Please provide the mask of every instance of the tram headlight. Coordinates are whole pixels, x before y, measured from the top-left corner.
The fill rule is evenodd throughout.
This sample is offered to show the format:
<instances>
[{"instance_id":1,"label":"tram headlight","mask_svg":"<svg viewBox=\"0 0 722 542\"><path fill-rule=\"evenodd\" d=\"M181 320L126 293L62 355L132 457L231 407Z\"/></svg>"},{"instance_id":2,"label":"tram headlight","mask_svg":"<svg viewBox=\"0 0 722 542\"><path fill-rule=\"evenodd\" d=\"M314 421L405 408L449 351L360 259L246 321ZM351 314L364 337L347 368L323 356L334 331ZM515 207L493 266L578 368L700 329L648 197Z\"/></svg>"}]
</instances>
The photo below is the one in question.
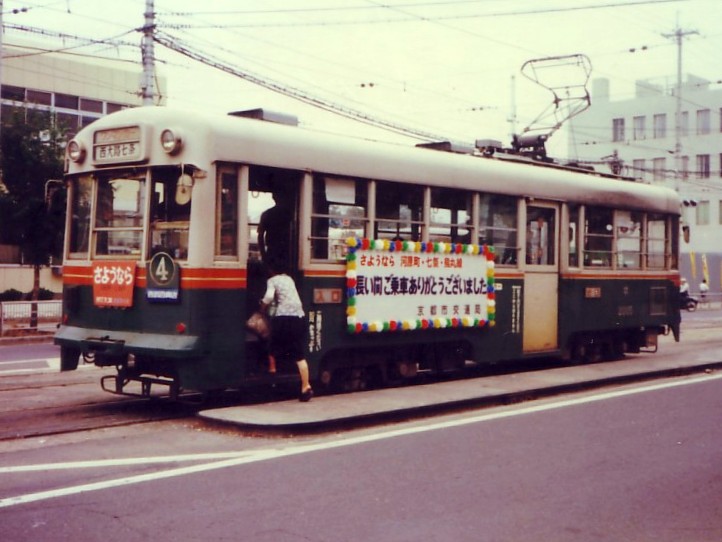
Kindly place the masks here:
<instances>
[{"instance_id":1,"label":"tram headlight","mask_svg":"<svg viewBox=\"0 0 722 542\"><path fill-rule=\"evenodd\" d=\"M67 154L70 159L74 162L78 163L83 161L86 153L85 148L82 143L74 139L68 143L67 148Z\"/></svg>"},{"instance_id":2,"label":"tram headlight","mask_svg":"<svg viewBox=\"0 0 722 542\"><path fill-rule=\"evenodd\" d=\"M181 150L182 146L182 138L180 134L170 129L166 129L162 131L160 138L161 144L165 152L172 155L177 153Z\"/></svg>"}]
</instances>

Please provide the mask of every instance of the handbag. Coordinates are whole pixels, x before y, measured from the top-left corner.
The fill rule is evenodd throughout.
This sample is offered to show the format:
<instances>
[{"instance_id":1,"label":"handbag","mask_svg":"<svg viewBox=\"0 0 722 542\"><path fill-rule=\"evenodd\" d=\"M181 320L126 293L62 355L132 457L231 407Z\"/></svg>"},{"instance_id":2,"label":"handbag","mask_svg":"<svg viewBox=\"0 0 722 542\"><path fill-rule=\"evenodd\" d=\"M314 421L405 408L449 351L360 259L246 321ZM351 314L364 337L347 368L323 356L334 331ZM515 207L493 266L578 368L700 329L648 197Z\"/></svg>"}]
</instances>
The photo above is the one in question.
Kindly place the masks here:
<instances>
[{"instance_id":1,"label":"handbag","mask_svg":"<svg viewBox=\"0 0 722 542\"><path fill-rule=\"evenodd\" d=\"M267 339L270 335L270 326L266 315L259 311L255 311L249 318L246 323L246 327L263 339Z\"/></svg>"}]
</instances>

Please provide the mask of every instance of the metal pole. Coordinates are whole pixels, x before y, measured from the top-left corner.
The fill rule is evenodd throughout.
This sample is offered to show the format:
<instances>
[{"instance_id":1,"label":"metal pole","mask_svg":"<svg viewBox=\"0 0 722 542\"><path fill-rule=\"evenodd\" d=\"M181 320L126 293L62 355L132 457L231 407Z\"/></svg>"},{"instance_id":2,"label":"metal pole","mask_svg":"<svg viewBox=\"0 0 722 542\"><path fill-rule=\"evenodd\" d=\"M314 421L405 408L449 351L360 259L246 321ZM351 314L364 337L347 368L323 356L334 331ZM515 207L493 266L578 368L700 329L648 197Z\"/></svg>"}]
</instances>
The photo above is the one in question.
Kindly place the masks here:
<instances>
[{"instance_id":1,"label":"metal pole","mask_svg":"<svg viewBox=\"0 0 722 542\"><path fill-rule=\"evenodd\" d=\"M681 166L681 155L682 151L681 138L682 93L682 48L683 38L688 35L697 34L697 31L684 31L678 26L673 34L662 34L666 38L674 38L677 46L677 74L676 93L675 134L675 146L674 150L675 160L675 190L679 191L680 185L680 178L682 177Z\"/></svg>"},{"instance_id":2,"label":"metal pole","mask_svg":"<svg viewBox=\"0 0 722 542\"><path fill-rule=\"evenodd\" d=\"M146 0L145 21L143 29L142 50L143 75L142 80L142 97L144 106L149 106L154 104L155 93L154 89L155 75L153 34L155 25L154 18L154 0Z\"/></svg>"}]
</instances>

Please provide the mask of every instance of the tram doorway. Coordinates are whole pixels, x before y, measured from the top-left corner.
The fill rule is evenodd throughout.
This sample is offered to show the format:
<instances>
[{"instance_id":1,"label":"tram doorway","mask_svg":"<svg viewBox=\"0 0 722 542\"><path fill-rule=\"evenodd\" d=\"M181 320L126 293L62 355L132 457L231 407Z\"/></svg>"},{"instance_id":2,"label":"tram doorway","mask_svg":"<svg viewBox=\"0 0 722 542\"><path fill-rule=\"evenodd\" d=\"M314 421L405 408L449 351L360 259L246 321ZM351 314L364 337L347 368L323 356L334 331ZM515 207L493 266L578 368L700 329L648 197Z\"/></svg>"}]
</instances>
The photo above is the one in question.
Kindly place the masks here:
<instances>
[{"instance_id":1,"label":"tram doorway","mask_svg":"<svg viewBox=\"0 0 722 542\"><path fill-rule=\"evenodd\" d=\"M526 258L524 286L523 335L523 350L525 354L550 351L558 349L558 314L559 206L555 204L536 204L527 206L526 221Z\"/></svg>"},{"instance_id":2,"label":"tram doorway","mask_svg":"<svg viewBox=\"0 0 722 542\"><path fill-rule=\"evenodd\" d=\"M248 274L248 315L257 309L259 301L265 291L269 263L275 262L276 267L284 268L290 276L297 278L298 268L298 230L299 196L302 176L301 172L266 167L250 166L248 177L248 193L244 196L247 202L248 232L249 236L247 268Z\"/></svg>"}]
</instances>

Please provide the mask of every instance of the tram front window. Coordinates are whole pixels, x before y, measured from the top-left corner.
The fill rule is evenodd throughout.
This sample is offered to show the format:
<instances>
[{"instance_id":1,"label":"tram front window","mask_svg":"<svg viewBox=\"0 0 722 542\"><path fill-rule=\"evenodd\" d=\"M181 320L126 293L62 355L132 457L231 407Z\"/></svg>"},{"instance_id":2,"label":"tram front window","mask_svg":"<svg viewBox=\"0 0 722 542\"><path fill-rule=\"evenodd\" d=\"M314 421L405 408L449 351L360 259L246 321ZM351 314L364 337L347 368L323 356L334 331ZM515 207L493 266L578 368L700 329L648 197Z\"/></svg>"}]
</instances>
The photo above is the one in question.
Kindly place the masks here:
<instances>
[{"instance_id":1,"label":"tram front window","mask_svg":"<svg viewBox=\"0 0 722 542\"><path fill-rule=\"evenodd\" d=\"M173 168L155 169L152 174L151 229L151 254L165 252L177 259L186 259L188 254L188 239L193 182L192 176L188 173L182 173L179 168Z\"/></svg>"},{"instance_id":2,"label":"tram front window","mask_svg":"<svg viewBox=\"0 0 722 542\"><path fill-rule=\"evenodd\" d=\"M94 253L96 257L139 256L141 252L145 187L145 181L144 177L133 176L109 175L99 177L97 185L94 230Z\"/></svg>"},{"instance_id":3,"label":"tram front window","mask_svg":"<svg viewBox=\"0 0 722 542\"><path fill-rule=\"evenodd\" d=\"M74 259L83 259L87 258L89 248L89 244L91 220L91 209L93 180L90 175L72 179L70 183L69 197L71 197L70 207L71 217L69 224L70 228L68 232L69 238L69 258Z\"/></svg>"}]
</instances>

